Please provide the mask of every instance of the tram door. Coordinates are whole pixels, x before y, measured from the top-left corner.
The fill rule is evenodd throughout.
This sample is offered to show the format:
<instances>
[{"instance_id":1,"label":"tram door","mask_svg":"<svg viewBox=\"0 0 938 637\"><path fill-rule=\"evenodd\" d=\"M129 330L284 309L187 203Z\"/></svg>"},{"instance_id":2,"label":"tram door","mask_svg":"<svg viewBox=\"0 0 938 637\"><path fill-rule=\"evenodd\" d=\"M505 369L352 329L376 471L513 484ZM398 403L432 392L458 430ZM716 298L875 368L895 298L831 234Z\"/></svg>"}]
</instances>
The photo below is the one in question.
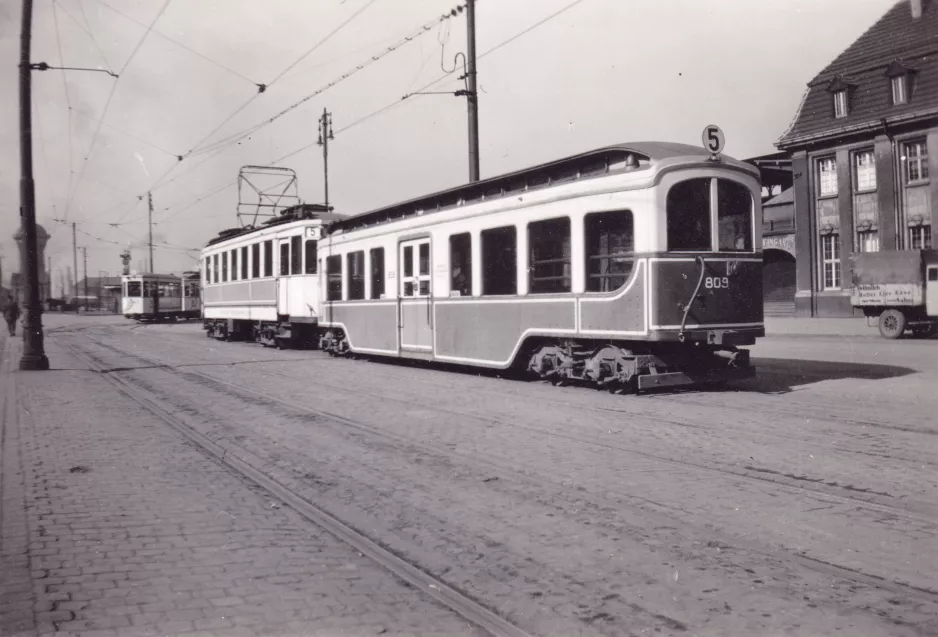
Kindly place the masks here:
<instances>
[{"instance_id":1,"label":"tram door","mask_svg":"<svg viewBox=\"0 0 938 637\"><path fill-rule=\"evenodd\" d=\"M431 260L430 239L420 239L401 243L399 247L399 275L400 319L399 324L401 349L414 351L431 352L433 339L431 284Z\"/></svg>"}]
</instances>

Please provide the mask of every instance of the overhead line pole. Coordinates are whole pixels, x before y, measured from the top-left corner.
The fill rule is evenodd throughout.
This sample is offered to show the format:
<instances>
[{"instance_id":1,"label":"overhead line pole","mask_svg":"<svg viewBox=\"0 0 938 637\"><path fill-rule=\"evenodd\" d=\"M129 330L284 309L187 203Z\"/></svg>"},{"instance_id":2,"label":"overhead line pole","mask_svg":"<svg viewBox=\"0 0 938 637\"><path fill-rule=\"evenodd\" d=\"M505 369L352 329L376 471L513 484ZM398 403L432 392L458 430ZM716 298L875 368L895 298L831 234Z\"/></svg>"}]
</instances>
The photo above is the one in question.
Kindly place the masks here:
<instances>
[{"instance_id":1,"label":"overhead line pole","mask_svg":"<svg viewBox=\"0 0 938 637\"><path fill-rule=\"evenodd\" d=\"M332 120L331 113L324 107L323 113L319 120L319 134L318 145L323 146L324 176L324 202L325 206L329 207L328 174L328 142L334 139L332 128Z\"/></svg>"},{"instance_id":2,"label":"overhead line pole","mask_svg":"<svg viewBox=\"0 0 938 637\"><path fill-rule=\"evenodd\" d=\"M153 201L151 191L148 194L148 215L149 237L149 273L154 273L153 251L152 228Z\"/></svg>"},{"instance_id":3,"label":"overhead line pole","mask_svg":"<svg viewBox=\"0 0 938 637\"><path fill-rule=\"evenodd\" d=\"M85 300L82 302L87 303L88 290L87 289L88 282L87 279L87 248L83 246L81 249L83 254L83 288Z\"/></svg>"},{"instance_id":4,"label":"overhead line pole","mask_svg":"<svg viewBox=\"0 0 938 637\"><path fill-rule=\"evenodd\" d=\"M23 0L20 47L19 84L21 181L20 186L21 212L25 246L22 268L26 275L26 305L23 352L19 365L20 370L49 370L49 361L44 351L43 335L40 311L37 233L35 213L35 195L32 160L31 99L31 74L30 53L33 0Z\"/></svg>"},{"instance_id":5,"label":"overhead line pole","mask_svg":"<svg viewBox=\"0 0 938 637\"><path fill-rule=\"evenodd\" d=\"M467 68L466 73L467 89L469 151L469 174L470 182L478 181L480 176L479 136L478 113L478 104L476 58L475 17L475 0L467 0L466 6L467 12Z\"/></svg>"},{"instance_id":6,"label":"overhead line pole","mask_svg":"<svg viewBox=\"0 0 938 637\"><path fill-rule=\"evenodd\" d=\"M76 223L72 222L73 238L73 275L71 283L72 283L72 292L76 297L78 294L78 284L77 279L78 275L77 258L77 246Z\"/></svg>"}]
</instances>

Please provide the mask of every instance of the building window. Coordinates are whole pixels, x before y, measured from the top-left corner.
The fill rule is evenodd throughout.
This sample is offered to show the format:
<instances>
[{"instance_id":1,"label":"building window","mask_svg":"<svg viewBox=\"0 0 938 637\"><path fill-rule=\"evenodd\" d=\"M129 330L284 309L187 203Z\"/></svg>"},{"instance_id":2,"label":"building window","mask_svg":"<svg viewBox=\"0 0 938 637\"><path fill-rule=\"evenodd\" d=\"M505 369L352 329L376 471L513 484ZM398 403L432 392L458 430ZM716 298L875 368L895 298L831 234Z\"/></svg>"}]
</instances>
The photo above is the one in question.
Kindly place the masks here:
<instances>
[{"instance_id":1,"label":"building window","mask_svg":"<svg viewBox=\"0 0 938 637\"><path fill-rule=\"evenodd\" d=\"M261 263L260 252L260 243L256 243L251 246L251 258L252 262L251 265L252 272L251 276L255 279L260 278L260 267Z\"/></svg>"},{"instance_id":2,"label":"building window","mask_svg":"<svg viewBox=\"0 0 938 637\"><path fill-rule=\"evenodd\" d=\"M326 300L333 301L341 300L342 292L342 260L340 255L328 256L326 262L327 281Z\"/></svg>"},{"instance_id":3,"label":"building window","mask_svg":"<svg viewBox=\"0 0 938 637\"><path fill-rule=\"evenodd\" d=\"M698 178L680 182L671 187L667 195L666 205L667 215L667 251L708 251L712 249L710 204L711 178Z\"/></svg>"},{"instance_id":4,"label":"building window","mask_svg":"<svg viewBox=\"0 0 938 637\"><path fill-rule=\"evenodd\" d=\"M240 265L241 267L241 279L245 281L248 277L248 249L246 245L240 249L241 253L240 257L241 261Z\"/></svg>"},{"instance_id":5,"label":"building window","mask_svg":"<svg viewBox=\"0 0 938 637\"><path fill-rule=\"evenodd\" d=\"M904 144L904 155L903 159L906 165L906 182L910 183L927 180L929 176L928 169L928 159L926 142L922 140L920 141L909 142Z\"/></svg>"},{"instance_id":6,"label":"building window","mask_svg":"<svg viewBox=\"0 0 938 637\"><path fill-rule=\"evenodd\" d=\"M859 252L875 252L879 251L879 247L878 232L874 230L865 230L857 232L857 244Z\"/></svg>"},{"instance_id":7,"label":"building window","mask_svg":"<svg viewBox=\"0 0 938 637\"><path fill-rule=\"evenodd\" d=\"M374 248L370 250L371 286L371 299L379 299L385 294L384 249L385 248Z\"/></svg>"},{"instance_id":8,"label":"building window","mask_svg":"<svg viewBox=\"0 0 938 637\"><path fill-rule=\"evenodd\" d=\"M516 230L514 226L507 226L482 231L480 236L482 253L483 266L482 295L512 295L517 294L517 243Z\"/></svg>"},{"instance_id":9,"label":"building window","mask_svg":"<svg viewBox=\"0 0 938 637\"><path fill-rule=\"evenodd\" d=\"M833 94L834 106L834 110L835 118L843 118L847 116L848 112L847 90L841 90L836 92Z\"/></svg>"},{"instance_id":10,"label":"building window","mask_svg":"<svg viewBox=\"0 0 938 637\"><path fill-rule=\"evenodd\" d=\"M866 150L854 153L854 176L855 192L863 192L877 190L876 174L875 155L873 150Z\"/></svg>"},{"instance_id":11,"label":"building window","mask_svg":"<svg viewBox=\"0 0 938 637\"><path fill-rule=\"evenodd\" d=\"M821 244L823 268L823 290L829 290L840 289L840 267L839 234L828 234L821 237Z\"/></svg>"},{"instance_id":12,"label":"building window","mask_svg":"<svg viewBox=\"0 0 938 637\"><path fill-rule=\"evenodd\" d=\"M529 292L533 294L542 293L562 293L571 291L571 248L570 244L571 226L569 218L558 218L528 224L529 253Z\"/></svg>"},{"instance_id":13,"label":"building window","mask_svg":"<svg viewBox=\"0 0 938 637\"><path fill-rule=\"evenodd\" d=\"M838 195L838 184L837 165L834 157L823 158L818 160L818 173L819 197L834 196Z\"/></svg>"},{"instance_id":14,"label":"building window","mask_svg":"<svg viewBox=\"0 0 938 637\"><path fill-rule=\"evenodd\" d=\"M461 296L472 296L471 236L468 232L456 235L450 236L449 241L450 246L451 292L456 293Z\"/></svg>"},{"instance_id":15,"label":"building window","mask_svg":"<svg viewBox=\"0 0 938 637\"><path fill-rule=\"evenodd\" d=\"M263 274L264 278L273 276L273 240L264 241L263 248L263 265L264 263Z\"/></svg>"},{"instance_id":16,"label":"building window","mask_svg":"<svg viewBox=\"0 0 938 637\"><path fill-rule=\"evenodd\" d=\"M752 252L753 198L749 189L743 185L733 181L722 179L718 179L717 184L718 201L717 205L718 223L718 247L720 251Z\"/></svg>"},{"instance_id":17,"label":"building window","mask_svg":"<svg viewBox=\"0 0 938 637\"><path fill-rule=\"evenodd\" d=\"M617 289L627 282L633 268L634 260L634 241L633 216L630 210L586 214L585 221L586 270L587 275L586 292L605 292Z\"/></svg>"},{"instance_id":18,"label":"building window","mask_svg":"<svg viewBox=\"0 0 938 637\"><path fill-rule=\"evenodd\" d=\"M347 300L360 300L365 298L364 250L346 254L348 282L348 287Z\"/></svg>"},{"instance_id":19,"label":"building window","mask_svg":"<svg viewBox=\"0 0 938 637\"><path fill-rule=\"evenodd\" d=\"M891 78L891 83L892 101L893 105L898 105L907 103L908 99L908 75L899 75Z\"/></svg>"},{"instance_id":20,"label":"building window","mask_svg":"<svg viewBox=\"0 0 938 637\"><path fill-rule=\"evenodd\" d=\"M919 226L914 226L909 228L910 232L910 239L909 244L911 249L917 250L922 249L931 249L932 247L931 229L930 225L921 225Z\"/></svg>"}]
</instances>

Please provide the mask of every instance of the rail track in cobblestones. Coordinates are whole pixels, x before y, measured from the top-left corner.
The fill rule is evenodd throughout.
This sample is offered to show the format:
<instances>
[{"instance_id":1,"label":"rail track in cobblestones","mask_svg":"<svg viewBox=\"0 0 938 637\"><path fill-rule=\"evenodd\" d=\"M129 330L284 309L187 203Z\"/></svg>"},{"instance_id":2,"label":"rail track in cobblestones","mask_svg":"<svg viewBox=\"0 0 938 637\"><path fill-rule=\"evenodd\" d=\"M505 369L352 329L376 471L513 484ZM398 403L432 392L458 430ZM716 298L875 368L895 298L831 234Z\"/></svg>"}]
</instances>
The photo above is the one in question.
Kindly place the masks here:
<instances>
[{"instance_id":1,"label":"rail track in cobblestones","mask_svg":"<svg viewBox=\"0 0 938 637\"><path fill-rule=\"evenodd\" d=\"M179 432L203 452L219 461L236 473L254 483L294 509L306 519L370 558L405 582L423 592L476 626L496 637L529 637L529 633L497 614L474 599L432 576L416 564L397 555L380 544L302 497L241 459L228 453L224 448L191 427L172 413L141 394L134 384L116 373L110 373L99 358L72 343L62 343L70 352L108 382L118 391ZM81 334L94 341L81 330L61 330ZM153 360L154 367L168 367Z\"/></svg>"},{"instance_id":2,"label":"rail track in cobblestones","mask_svg":"<svg viewBox=\"0 0 938 637\"><path fill-rule=\"evenodd\" d=\"M119 355L135 358L150 368L162 368L174 373L257 402L266 402L297 413L318 416L398 443L421 449L433 454L454 454L453 450L384 431L368 424L323 410L297 404L245 386L193 369L182 369L176 365L102 342L82 331L76 332L95 345ZM821 496L867 508L873 513L897 515L935 527L935 518L932 512L920 516L906 508L848 494L841 495L777 479L770 475L760 476L698 463L693 463L630 449L612 446L618 452L642 457L661 463L772 484L817 496ZM913 597L931 603L938 603L938 591L928 588L891 580L806 555L785 551L785 558L795 565L870 586ZM560 437L584 444L611 447L608 443L572 435L566 436L501 420L459 412L458 415L500 426L519 427L531 433ZM488 464L501 471L517 474L526 479L525 474L512 467L496 462L491 459L474 456L475 460ZM758 551L766 550L757 543L733 538L726 541ZM338 391L350 392L348 387L326 383L317 378L317 383ZM423 404L423 408L454 415L458 412ZM133 371L133 367L111 369L107 376L112 377L119 373ZM267 370L257 370L263 375L271 377L283 375ZM680 425L684 423L658 418L659 422ZM401 401L395 396L379 396L384 399ZM95 362L97 371L107 371L99 363ZM83 357L98 360L83 351ZM122 387L128 383L122 380Z\"/></svg>"},{"instance_id":3,"label":"rail track in cobblestones","mask_svg":"<svg viewBox=\"0 0 938 637\"><path fill-rule=\"evenodd\" d=\"M673 458L633 447L627 448L598 439L551 431L498 418L449 409L423 401L419 407L450 416L456 415L499 426L520 429L533 434L567 439L573 442L613 449L620 453L674 466L730 476L758 482L775 484L813 495L820 495L907 517L934 526L938 517L938 508L925 505L907 505L896 503L891 494L866 491L849 485L829 484L823 481L748 466L742 469L730 468L713 463L687 461ZM151 366L175 369L179 373L221 384L233 389L250 393L253 397L271 401L291 409L334 419L348 425L363 429L374 435L391 436L387 432L327 411L295 404L191 368L182 369L165 361L143 356L100 341L83 332L79 333L99 346L118 354L132 356ZM657 423L682 427L693 426L682 420L657 415L645 410L638 414L629 411L578 403L576 408L596 412L609 412L646 419ZM349 394L356 394L356 388L329 382L317 376L316 385ZM414 401L389 393L371 392L375 398L413 406ZM799 440L796 436L758 431L759 436L789 440ZM289 375L265 369L258 369L253 372L262 376L288 378ZM510 393L495 390L486 391L514 398ZM538 397L554 404L564 404L561 400ZM446 385L430 383L442 389L452 389ZM854 451L837 448L842 451Z\"/></svg>"}]
</instances>

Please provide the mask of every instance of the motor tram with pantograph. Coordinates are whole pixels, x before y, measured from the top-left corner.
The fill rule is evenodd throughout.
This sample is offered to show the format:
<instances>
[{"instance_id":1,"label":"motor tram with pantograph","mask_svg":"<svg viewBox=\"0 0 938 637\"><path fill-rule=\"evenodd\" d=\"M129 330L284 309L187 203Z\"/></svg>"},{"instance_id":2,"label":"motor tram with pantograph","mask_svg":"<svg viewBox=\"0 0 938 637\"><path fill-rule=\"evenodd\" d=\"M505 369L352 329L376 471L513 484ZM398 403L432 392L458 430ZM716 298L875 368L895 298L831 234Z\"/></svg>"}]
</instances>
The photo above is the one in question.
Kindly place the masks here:
<instances>
[{"instance_id":1,"label":"motor tram with pantograph","mask_svg":"<svg viewBox=\"0 0 938 637\"><path fill-rule=\"evenodd\" d=\"M320 337L318 326L320 315L317 244L323 234L325 225L345 217L331 212L331 208L316 204L302 204L286 209L283 213L256 226L251 225L223 231L202 250L203 321L207 336L223 340L249 340L280 348L317 345Z\"/></svg>"},{"instance_id":2,"label":"motor tram with pantograph","mask_svg":"<svg viewBox=\"0 0 938 637\"><path fill-rule=\"evenodd\" d=\"M762 301L761 204L758 171L750 165L689 145L655 142L614 145L331 222L313 250L306 249L296 267L317 275L286 300L292 309L307 304L322 349L334 355L351 354L421 359L499 369L520 368L552 381L583 381L622 391L732 380L755 375L745 347L764 335ZM218 250L228 248L228 241L203 251L204 272L218 277ZM277 237L282 263L292 264L291 238ZM289 285L271 283L270 295L288 294ZM251 318L235 319L235 329L246 334Z\"/></svg>"},{"instance_id":3,"label":"motor tram with pantograph","mask_svg":"<svg viewBox=\"0 0 938 637\"><path fill-rule=\"evenodd\" d=\"M122 289L121 312L124 317L142 322L159 322L201 318L201 297L200 274L196 272L185 272L181 275L168 274L136 273L122 276Z\"/></svg>"}]
</instances>

